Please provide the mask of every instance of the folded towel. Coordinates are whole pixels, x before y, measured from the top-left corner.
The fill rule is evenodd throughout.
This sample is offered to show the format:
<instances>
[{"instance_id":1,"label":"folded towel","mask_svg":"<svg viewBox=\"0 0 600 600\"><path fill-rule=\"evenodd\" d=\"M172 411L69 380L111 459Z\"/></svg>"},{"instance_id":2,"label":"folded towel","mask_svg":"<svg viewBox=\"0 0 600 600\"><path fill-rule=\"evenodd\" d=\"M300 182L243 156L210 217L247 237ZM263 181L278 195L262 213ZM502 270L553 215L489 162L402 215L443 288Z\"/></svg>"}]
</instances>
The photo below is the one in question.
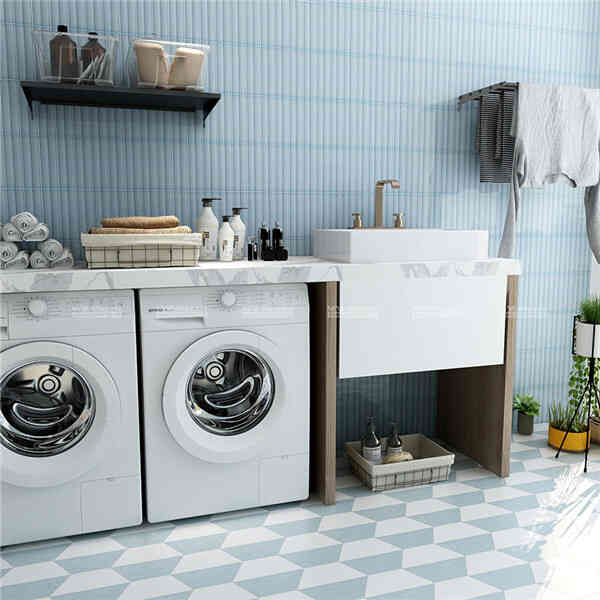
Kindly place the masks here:
<instances>
[{"instance_id":1,"label":"folded towel","mask_svg":"<svg viewBox=\"0 0 600 600\"><path fill-rule=\"evenodd\" d=\"M148 229L144 228L125 228L95 227L90 229L90 234L153 234L151 235L160 234L188 234L193 232L189 226L179 226L177 227Z\"/></svg>"},{"instance_id":2,"label":"folded towel","mask_svg":"<svg viewBox=\"0 0 600 600\"><path fill-rule=\"evenodd\" d=\"M22 237L24 241L37 242L42 242L48 239L49 233L49 229L47 225L43 223L39 223L36 227L29 231L24 233Z\"/></svg>"},{"instance_id":3,"label":"folded towel","mask_svg":"<svg viewBox=\"0 0 600 600\"><path fill-rule=\"evenodd\" d=\"M38 220L32 213L28 212L21 212L11 218L11 223L22 233L28 232L35 228L39 224Z\"/></svg>"},{"instance_id":4,"label":"folded towel","mask_svg":"<svg viewBox=\"0 0 600 600\"><path fill-rule=\"evenodd\" d=\"M126 217L106 218L101 221L102 227L113 228L144 228L149 229L177 227L180 223L179 219L175 216L143 217L145 216L136 216L132 217Z\"/></svg>"},{"instance_id":5,"label":"folded towel","mask_svg":"<svg viewBox=\"0 0 600 600\"><path fill-rule=\"evenodd\" d=\"M32 269L36 269L49 268L51 262L38 250L36 250L30 254L30 265Z\"/></svg>"},{"instance_id":6,"label":"folded towel","mask_svg":"<svg viewBox=\"0 0 600 600\"><path fill-rule=\"evenodd\" d=\"M69 248L65 248L60 256L56 259L50 262L50 268L72 268L74 265L74 261L72 253Z\"/></svg>"},{"instance_id":7,"label":"folded towel","mask_svg":"<svg viewBox=\"0 0 600 600\"><path fill-rule=\"evenodd\" d=\"M29 262L29 254L25 251L20 250L14 258L6 262L0 262L0 268L8 270L20 270L27 269Z\"/></svg>"},{"instance_id":8,"label":"folded towel","mask_svg":"<svg viewBox=\"0 0 600 600\"><path fill-rule=\"evenodd\" d=\"M22 240L22 233L10 222L3 225L2 230L2 237L5 241L16 242Z\"/></svg>"},{"instance_id":9,"label":"folded towel","mask_svg":"<svg viewBox=\"0 0 600 600\"><path fill-rule=\"evenodd\" d=\"M63 253L63 245L56 239L51 238L39 244L39 249L46 258L51 262L61 257Z\"/></svg>"},{"instance_id":10,"label":"folded towel","mask_svg":"<svg viewBox=\"0 0 600 600\"><path fill-rule=\"evenodd\" d=\"M11 261L16 257L19 250L17 246L14 242L6 241L0 241L0 261L5 263Z\"/></svg>"}]
</instances>

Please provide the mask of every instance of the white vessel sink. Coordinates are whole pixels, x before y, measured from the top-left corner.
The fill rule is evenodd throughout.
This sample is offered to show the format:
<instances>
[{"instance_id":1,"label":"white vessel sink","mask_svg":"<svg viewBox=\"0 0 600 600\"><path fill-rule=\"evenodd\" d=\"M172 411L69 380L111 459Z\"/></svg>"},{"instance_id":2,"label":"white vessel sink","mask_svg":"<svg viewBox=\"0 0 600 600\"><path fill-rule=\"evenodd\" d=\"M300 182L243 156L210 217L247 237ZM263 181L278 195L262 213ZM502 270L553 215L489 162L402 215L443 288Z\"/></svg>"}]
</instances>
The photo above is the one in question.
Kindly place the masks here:
<instances>
[{"instance_id":1,"label":"white vessel sink","mask_svg":"<svg viewBox=\"0 0 600 600\"><path fill-rule=\"evenodd\" d=\"M488 257L488 231L482 230L412 229L408 228L400 229L391 228L383 229L314 229L312 237L313 255L320 258L347 263L375 263L413 261L448 260L468 260Z\"/></svg>"}]
</instances>

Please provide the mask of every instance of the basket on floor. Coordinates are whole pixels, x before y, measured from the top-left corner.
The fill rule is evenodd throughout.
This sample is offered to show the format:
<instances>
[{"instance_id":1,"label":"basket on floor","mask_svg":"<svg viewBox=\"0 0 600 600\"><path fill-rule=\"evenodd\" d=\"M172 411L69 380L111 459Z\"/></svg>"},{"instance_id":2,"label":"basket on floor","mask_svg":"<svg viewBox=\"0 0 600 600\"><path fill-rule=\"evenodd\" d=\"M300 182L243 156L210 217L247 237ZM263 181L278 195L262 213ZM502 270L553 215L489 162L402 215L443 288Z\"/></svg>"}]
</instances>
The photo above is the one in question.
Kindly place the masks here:
<instances>
[{"instance_id":1,"label":"basket on floor","mask_svg":"<svg viewBox=\"0 0 600 600\"><path fill-rule=\"evenodd\" d=\"M448 480L455 455L421 434L401 435L404 449L412 454L414 459L410 461L386 464L376 464L365 459L361 454L361 441L346 442L345 447L352 471L361 481L364 485L373 491L381 491L416 486ZM381 444L385 447L386 440L384 437Z\"/></svg>"}]
</instances>

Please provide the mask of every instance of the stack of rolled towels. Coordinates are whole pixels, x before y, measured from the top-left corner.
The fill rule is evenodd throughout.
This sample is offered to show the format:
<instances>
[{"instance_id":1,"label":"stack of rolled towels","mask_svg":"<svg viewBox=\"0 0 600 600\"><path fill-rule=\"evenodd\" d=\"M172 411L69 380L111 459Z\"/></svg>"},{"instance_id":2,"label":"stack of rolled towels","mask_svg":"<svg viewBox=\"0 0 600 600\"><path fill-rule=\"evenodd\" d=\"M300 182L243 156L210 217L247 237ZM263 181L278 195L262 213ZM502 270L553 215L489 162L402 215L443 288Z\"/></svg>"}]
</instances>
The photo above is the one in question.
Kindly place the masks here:
<instances>
[{"instance_id":1,"label":"stack of rolled towels","mask_svg":"<svg viewBox=\"0 0 600 600\"><path fill-rule=\"evenodd\" d=\"M8 223L0 224L1 239L0 244L0 269L21 270L30 267L34 269L49 268L71 268L75 264L71 250L63 247L62 243L55 239L49 238L50 232L47 224L40 222L31 212L22 212L13 216ZM38 242L37 248L30 253L20 246L25 242Z\"/></svg>"}]
</instances>

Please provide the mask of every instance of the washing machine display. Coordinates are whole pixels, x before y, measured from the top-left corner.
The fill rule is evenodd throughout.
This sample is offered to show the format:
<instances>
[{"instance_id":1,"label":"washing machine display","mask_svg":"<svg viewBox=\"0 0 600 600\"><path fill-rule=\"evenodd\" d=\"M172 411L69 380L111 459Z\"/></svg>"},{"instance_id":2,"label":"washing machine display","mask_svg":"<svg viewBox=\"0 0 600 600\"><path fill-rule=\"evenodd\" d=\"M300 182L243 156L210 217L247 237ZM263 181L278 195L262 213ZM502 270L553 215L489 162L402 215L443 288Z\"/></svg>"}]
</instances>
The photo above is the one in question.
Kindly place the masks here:
<instances>
[{"instance_id":1,"label":"washing machine display","mask_svg":"<svg viewBox=\"0 0 600 600\"><path fill-rule=\"evenodd\" d=\"M188 381L187 408L190 415L200 427L213 434L230 436L243 433L258 425L267 414L272 406L275 389L273 374L267 362L256 353L246 350L230 348L222 348L203 357L196 365Z\"/></svg>"},{"instance_id":2,"label":"washing machine display","mask_svg":"<svg viewBox=\"0 0 600 600\"><path fill-rule=\"evenodd\" d=\"M57 363L37 362L16 368L0 381L0 442L9 449L19 454L38 457L53 456L65 451L77 444L87 433L94 419L96 407L92 389L83 376L71 368Z\"/></svg>"}]
</instances>

